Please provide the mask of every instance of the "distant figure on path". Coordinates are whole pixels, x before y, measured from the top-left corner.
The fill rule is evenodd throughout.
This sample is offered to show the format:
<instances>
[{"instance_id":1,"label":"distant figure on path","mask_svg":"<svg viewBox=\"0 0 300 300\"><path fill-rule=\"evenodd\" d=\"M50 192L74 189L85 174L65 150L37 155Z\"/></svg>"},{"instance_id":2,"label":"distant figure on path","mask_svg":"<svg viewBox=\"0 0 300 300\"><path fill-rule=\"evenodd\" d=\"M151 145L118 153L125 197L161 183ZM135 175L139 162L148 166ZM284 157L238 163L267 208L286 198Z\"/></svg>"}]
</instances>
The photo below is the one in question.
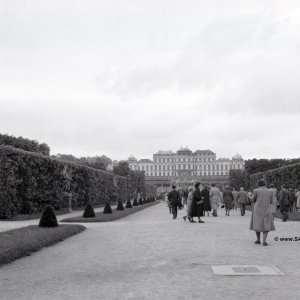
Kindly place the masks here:
<instances>
[{"instance_id":1,"label":"distant figure on path","mask_svg":"<svg viewBox=\"0 0 300 300\"><path fill-rule=\"evenodd\" d=\"M210 201L211 207L213 211L212 215L215 217L217 217L217 210L220 203L222 199L222 196L220 191L219 188L216 187L215 184L212 184L212 186L210 190Z\"/></svg>"},{"instance_id":2,"label":"distant figure on path","mask_svg":"<svg viewBox=\"0 0 300 300\"><path fill-rule=\"evenodd\" d=\"M286 222L289 216L290 204L290 196L289 192L284 184L283 186L282 184L282 188L280 192L279 197L280 211L283 217L282 221L285 222Z\"/></svg>"},{"instance_id":3,"label":"distant figure on path","mask_svg":"<svg viewBox=\"0 0 300 300\"><path fill-rule=\"evenodd\" d=\"M258 184L259 188L253 191L253 196L251 200L254 204L253 207L251 220L250 225L250 230L255 230L257 239L254 244L260 244L260 235L263 231L263 247L268 245L266 241L269 230L274 232L275 228L271 211L271 204L273 201L273 196L271 190L267 189L263 180L259 180Z\"/></svg>"},{"instance_id":4,"label":"distant figure on path","mask_svg":"<svg viewBox=\"0 0 300 300\"><path fill-rule=\"evenodd\" d=\"M169 212L171 215L172 211L172 210L169 199L168 198L168 194L166 194L165 197L165 201L169 209Z\"/></svg>"},{"instance_id":5,"label":"distant figure on path","mask_svg":"<svg viewBox=\"0 0 300 300\"><path fill-rule=\"evenodd\" d=\"M190 188L189 191L187 198L187 210L186 208L187 215L183 217L183 218L185 222L187 217L190 221L190 212L191 206L193 199L193 193L194 189L192 188Z\"/></svg>"},{"instance_id":6,"label":"distant figure on path","mask_svg":"<svg viewBox=\"0 0 300 300\"><path fill-rule=\"evenodd\" d=\"M204 215L205 217L205 212L207 212L208 217L209 215L210 210L211 212L210 198L209 193L210 195L210 192L207 185L204 185L204 187L202 191L201 190L201 194L203 201L203 207Z\"/></svg>"},{"instance_id":7,"label":"distant figure on path","mask_svg":"<svg viewBox=\"0 0 300 300\"><path fill-rule=\"evenodd\" d=\"M232 208L233 202L233 195L229 186L226 186L225 191L223 193L223 199L225 207L226 215L227 216L229 216L229 213Z\"/></svg>"},{"instance_id":8,"label":"distant figure on path","mask_svg":"<svg viewBox=\"0 0 300 300\"><path fill-rule=\"evenodd\" d=\"M244 216L245 214L245 209L246 205L248 202L248 196L246 192L244 191L244 187L240 187L240 191L238 193L237 197L237 201L239 205L241 213L241 216Z\"/></svg>"},{"instance_id":9,"label":"distant figure on path","mask_svg":"<svg viewBox=\"0 0 300 300\"><path fill-rule=\"evenodd\" d=\"M233 196L233 209L237 209L238 205L237 201L237 197L238 193L234 187L232 192Z\"/></svg>"},{"instance_id":10,"label":"distant figure on path","mask_svg":"<svg viewBox=\"0 0 300 300\"><path fill-rule=\"evenodd\" d=\"M270 184L269 187L269 189L272 193L273 203L272 201L271 207L271 211L273 216L273 220L274 220L276 212L277 212L277 203L278 205L277 196L277 190L274 185L275 184Z\"/></svg>"},{"instance_id":11,"label":"distant figure on path","mask_svg":"<svg viewBox=\"0 0 300 300\"><path fill-rule=\"evenodd\" d=\"M178 207L182 207L181 199L180 194L176 189L176 186L174 185L172 186L172 190L168 195L169 205L171 206L171 210L173 215L173 219L176 219L177 217L177 215Z\"/></svg>"},{"instance_id":12,"label":"distant figure on path","mask_svg":"<svg viewBox=\"0 0 300 300\"><path fill-rule=\"evenodd\" d=\"M294 191L294 189L290 188L289 189L290 206L290 212L294 211L294 207L295 205L296 199Z\"/></svg>"},{"instance_id":13,"label":"distant figure on path","mask_svg":"<svg viewBox=\"0 0 300 300\"><path fill-rule=\"evenodd\" d=\"M203 216L203 201L201 193L199 187L201 183L200 182L196 182L198 183L195 183L195 187L193 195L193 199L192 201L189 216L190 214L190 222L194 222L193 217L198 217L198 219L199 223L203 223L205 222L201 220L201 216Z\"/></svg>"}]
</instances>

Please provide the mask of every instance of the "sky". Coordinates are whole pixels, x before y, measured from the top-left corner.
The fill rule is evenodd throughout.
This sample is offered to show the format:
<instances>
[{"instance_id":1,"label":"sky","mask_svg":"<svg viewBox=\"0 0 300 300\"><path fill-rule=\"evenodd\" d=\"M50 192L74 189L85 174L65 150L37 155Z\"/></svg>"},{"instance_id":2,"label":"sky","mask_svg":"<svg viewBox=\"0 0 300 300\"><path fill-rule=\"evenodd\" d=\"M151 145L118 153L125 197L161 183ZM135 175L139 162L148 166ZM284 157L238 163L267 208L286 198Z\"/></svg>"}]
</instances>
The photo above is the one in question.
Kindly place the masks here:
<instances>
[{"instance_id":1,"label":"sky","mask_svg":"<svg viewBox=\"0 0 300 300\"><path fill-rule=\"evenodd\" d=\"M177 150L182 146L188 146L191 150L210 149L220 157L231 157L238 152L245 158L300 158L300 2L295 0L163 0L87 0L83 1L59 0L0 0L0 133L24 137L47 143L51 149L51 154L63 153L84 156L105 155L115 160L127 159L131 154L138 158L152 158L152 154L160 150Z\"/></svg>"}]
</instances>

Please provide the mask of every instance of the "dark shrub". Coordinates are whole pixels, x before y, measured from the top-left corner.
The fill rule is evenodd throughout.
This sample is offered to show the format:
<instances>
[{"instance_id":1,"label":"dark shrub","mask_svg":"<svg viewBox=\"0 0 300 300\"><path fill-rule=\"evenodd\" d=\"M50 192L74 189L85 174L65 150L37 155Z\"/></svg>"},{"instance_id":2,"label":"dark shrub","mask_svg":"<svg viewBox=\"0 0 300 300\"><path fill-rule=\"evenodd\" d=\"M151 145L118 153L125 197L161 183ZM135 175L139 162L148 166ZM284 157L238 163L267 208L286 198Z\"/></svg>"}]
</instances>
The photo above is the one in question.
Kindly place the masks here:
<instances>
[{"instance_id":1,"label":"dark shrub","mask_svg":"<svg viewBox=\"0 0 300 300\"><path fill-rule=\"evenodd\" d=\"M93 208L91 204L89 203L88 203L85 208L83 215L84 218L93 218L95 217L95 213Z\"/></svg>"},{"instance_id":2,"label":"dark shrub","mask_svg":"<svg viewBox=\"0 0 300 300\"><path fill-rule=\"evenodd\" d=\"M128 199L126 203L126 208L132 208L132 205L130 200Z\"/></svg>"},{"instance_id":3,"label":"dark shrub","mask_svg":"<svg viewBox=\"0 0 300 300\"><path fill-rule=\"evenodd\" d=\"M144 203L143 204L143 200L144 199L140 198L138 203L139 205L143 205Z\"/></svg>"},{"instance_id":4,"label":"dark shrub","mask_svg":"<svg viewBox=\"0 0 300 300\"><path fill-rule=\"evenodd\" d=\"M137 199L134 199L133 204L133 206L138 206L138 202Z\"/></svg>"},{"instance_id":5,"label":"dark shrub","mask_svg":"<svg viewBox=\"0 0 300 300\"><path fill-rule=\"evenodd\" d=\"M40 227L54 227L58 226L58 224L56 216L52 207L53 206L48 205L44 210L41 217L39 224Z\"/></svg>"},{"instance_id":6,"label":"dark shrub","mask_svg":"<svg viewBox=\"0 0 300 300\"><path fill-rule=\"evenodd\" d=\"M117 210L124 210L124 208L123 204L121 200L118 201Z\"/></svg>"},{"instance_id":7,"label":"dark shrub","mask_svg":"<svg viewBox=\"0 0 300 300\"><path fill-rule=\"evenodd\" d=\"M111 204L107 202L105 205L103 212L105 214L112 214L112 209L110 205Z\"/></svg>"}]
</instances>

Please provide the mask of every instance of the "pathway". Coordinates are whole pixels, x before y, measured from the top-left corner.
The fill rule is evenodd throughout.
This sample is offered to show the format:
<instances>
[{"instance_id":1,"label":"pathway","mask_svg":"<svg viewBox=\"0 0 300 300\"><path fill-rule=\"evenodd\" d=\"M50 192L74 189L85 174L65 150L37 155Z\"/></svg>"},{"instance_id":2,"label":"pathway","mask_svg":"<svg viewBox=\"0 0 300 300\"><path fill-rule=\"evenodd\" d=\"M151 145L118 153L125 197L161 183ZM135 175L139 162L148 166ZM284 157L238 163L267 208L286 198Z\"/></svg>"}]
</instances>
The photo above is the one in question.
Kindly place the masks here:
<instances>
[{"instance_id":1,"label":"pathway","mask_svg":"<svg viewBox=\"0 0 300 300\"><path fill-rule=\"evenodd\" d=\"M53 299L152 299L166 300L171 299L273 299L300 299L299 283L300 279L300 242L275 242L273 237L289 237L300 236L300 223L296 222L283 223L278 219L274 222L277 230L269 235L269 247L254 244L255 236L248 228L250 217L250 211L242 218L237 210L229 217L224 217L224 210L220 211L218 218L205 217L206 224L193 223L184 223L182 219L183 211L179 211L179 217L176 221L171 219L165 204L159 204L112 223L87 223L88 230L56 245L0 268L0 298L9 300L28 299L34 300ZM252 264L275 265L287 276L217 276L212 273L211 264Z\"/></svg>"}]
</instances>

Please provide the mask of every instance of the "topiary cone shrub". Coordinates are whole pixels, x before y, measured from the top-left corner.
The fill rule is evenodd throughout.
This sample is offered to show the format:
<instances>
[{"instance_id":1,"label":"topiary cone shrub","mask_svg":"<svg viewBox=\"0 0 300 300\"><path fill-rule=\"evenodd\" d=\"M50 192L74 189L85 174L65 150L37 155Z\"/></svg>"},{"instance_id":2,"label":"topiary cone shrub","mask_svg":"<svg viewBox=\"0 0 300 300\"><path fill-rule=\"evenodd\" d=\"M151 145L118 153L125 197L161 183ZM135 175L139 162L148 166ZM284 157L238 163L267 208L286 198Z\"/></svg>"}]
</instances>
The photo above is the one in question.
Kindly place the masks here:
<instances>
[{"instance_id":1,"label":"topiary cone shrub","mask_svg":"<svg viewBox=\"0 0 300 300\"><path fill-rule=\"evenodd\" d=\"M144 199L140 198L138 203L139 205L143 205L144 203L143 204L143 200Z\"/></svg>"},{"instance_id":2,"label":"topiary cone shrub","mask_svg":"<svg viewBox=\"0 0 300 300\"><path fill-rule=\"evenodd\" d=\"M95 213L93 207L90 203L88 203L85 208L83 215L83 218L93 218L95 217Z\"/></svg>"},{"instance_id":3,"label":"topiary cone shrub","mask_svg":"<svg viewBox=\"0 0 300 300\"><path fill-rule=\"evenodd\" d=\"M130 199L128 199L126 203L126 208L132 208L132 205Z\"/></svg>"},{"instance_id":4,"label":"topiary cone shrub","mask_svg":"<svg viewBox=\"0 0 300 300\"><path fill-rule=\"evenodd\" d=\"M105 205L103 212L105 214L112 214L112 209L109 202L108 201Z\"/></svg>"},{"instance_id":5,"label":"topiary cone shrub","mask_svg":"<svg viewBox=\"0 0 300 300\"><path fill-rule=\"evenodd\" d=\"M58 225L57 219L53 209L52 206L48 205L44 210L40 219L39 226L40 227L57 227Z\"/></svg>"},{"instance_id":6,"label":"topiary cone shrub","mask_svg":"<svg viewBox=\"0 0 300 300\"><path fill-rule=\"evenodd\" d=\"M133 206L138 206L138 204L137 199L134 199L133 204Z\"/></svg>"},{"instance_id":7,"label":"topiary cone shrub","mask_svg":"<svg viewBox=\"0 0 300 300\"><path fill-rule=\"evenodd\" d=\"M124 208L123 204L121 200L118 201L117 210L124 210Z\"/></svg>"}]
</instances>

